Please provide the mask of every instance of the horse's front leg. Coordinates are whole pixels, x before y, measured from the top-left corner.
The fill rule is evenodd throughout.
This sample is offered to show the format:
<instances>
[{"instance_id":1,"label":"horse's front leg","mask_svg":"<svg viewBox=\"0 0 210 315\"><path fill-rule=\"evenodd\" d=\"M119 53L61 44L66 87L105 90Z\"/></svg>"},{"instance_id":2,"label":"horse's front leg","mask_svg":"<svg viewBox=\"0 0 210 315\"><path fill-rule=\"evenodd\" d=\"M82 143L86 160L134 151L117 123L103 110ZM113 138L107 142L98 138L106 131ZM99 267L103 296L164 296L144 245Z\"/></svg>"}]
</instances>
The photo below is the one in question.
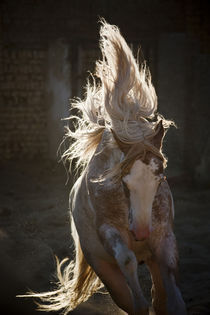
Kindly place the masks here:
<instances>
[{"instance_id":1,"label":"horse's front leg","mask_svg":"<svg viewBox=\"0 0 210 315\"><path fill-rule=\"evenodd\" d=\"M132 315L149 315L149 310L148 303L144 297L139 283L137 272L137 262L135 254L128 247L126 239L126 235L123 235L117 228L112 226L108 224L103 224L99 229L99 235L104 247L109 254L114 257L119 268L126 280L131 292L133 304L133 310ZM118 294L120 295L120 291Z\"/></svg>"},{"instance_id":2,"label":"horse's front leg","mask_svg":"<svg viewBox=\"0 0 210 315\"><path fill-rule=\"evenodd\" d=\"M177 273L177 255L176 242L173 233L163 240L156 251L155 257L147 262L152 276L153 285L152 286L152 300L154 309L157 315L186 315L186 308L180 291L177 285L176 279Z\"/></svg>"},{"instance_id":3,"label":"horse's front leg","mask_svg":"<svg viewBox=\"0 0 210 315\"><path fill-rule=\"evenodd\" d=\"M167 299L165 287L164 287L161 274L159 265L157 261L155 260L151 260L147 262L151 275L152 281L151 295L152 297L152 304L156 315L168 315L167 308Z\"/></svg>"}]
</instances>

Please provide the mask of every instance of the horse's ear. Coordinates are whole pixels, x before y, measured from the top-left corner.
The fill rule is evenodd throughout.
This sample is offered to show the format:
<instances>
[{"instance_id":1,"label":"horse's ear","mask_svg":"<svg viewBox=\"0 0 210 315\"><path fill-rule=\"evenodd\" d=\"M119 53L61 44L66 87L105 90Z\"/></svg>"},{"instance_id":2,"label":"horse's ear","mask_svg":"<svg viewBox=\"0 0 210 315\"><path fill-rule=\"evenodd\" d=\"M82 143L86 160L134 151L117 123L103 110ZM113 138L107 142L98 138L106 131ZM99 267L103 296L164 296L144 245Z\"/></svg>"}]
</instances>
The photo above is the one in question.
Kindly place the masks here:
<instances>
[{"instance_id":1,"label":"horse's ear","mask_svg":"<svg viewBox=\"0 0 210 315\"><path fill-rule=\"evenodd\" d=\"M117 144L121 151L125 154L127 154L128 150L129 152L130 146L131 145L122 142L117 136L115 132L111 129L113 136Z\"/></svg>"},{"instance_id":2,"label":"horse's ear","mask_svg":"<svg viewBox=\"0 0 210 315\"><path fill-rule=\"evenodd\" d=\"M156 127L155 130L158 130L157 134L153 137L152 141L154 146L159 150L161 149L164 136L165 136L165 131L164 129L162 120L160 120L160 121Z\"/></svg>"}]
</instances>

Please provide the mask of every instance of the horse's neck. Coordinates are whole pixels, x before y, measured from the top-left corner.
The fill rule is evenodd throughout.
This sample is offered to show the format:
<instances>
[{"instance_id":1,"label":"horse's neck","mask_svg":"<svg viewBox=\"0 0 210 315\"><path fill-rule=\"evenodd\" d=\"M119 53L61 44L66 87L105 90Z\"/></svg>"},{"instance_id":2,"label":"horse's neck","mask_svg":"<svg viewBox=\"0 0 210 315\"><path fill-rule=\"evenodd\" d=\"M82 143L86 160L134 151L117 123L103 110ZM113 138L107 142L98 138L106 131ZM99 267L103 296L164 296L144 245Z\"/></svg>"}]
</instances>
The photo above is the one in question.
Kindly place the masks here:
<instances>
[{"instance_id":1,"label":"horse's neck","mask_svg":"<svg viewBox=\"0 0 210 315\"><path fill-rule=\"evenodd\" d=\"M111 132L108 130L104 130L101 140L90 162L88 167L89 171L92 175L90 176L98 177L103 174L107 171L112 169L118 163L119 163L122 157L122 153L115 142Z\"/></svg>"},{"instance_id":2,"label":"horse's neck","mask_svg":"<svg viewBox=\"0 0 210 315\"><path fill-rule=\"evenodd\" d=\"M121 181L113 180L112 176L107 176L107 172L111 171L120 161L122 153L118 148L114 142L111 132L105 131L99 144L88 166L86 172L86 189L88 193L88 198L92 207L88 209L95 212L96 221L96 225L99 226L105 222L108 222L113 225L117 225L124 226L126 229L128 226L128 204L129 204L124 192L123 186Z\"/></svg>"}]
</instances>

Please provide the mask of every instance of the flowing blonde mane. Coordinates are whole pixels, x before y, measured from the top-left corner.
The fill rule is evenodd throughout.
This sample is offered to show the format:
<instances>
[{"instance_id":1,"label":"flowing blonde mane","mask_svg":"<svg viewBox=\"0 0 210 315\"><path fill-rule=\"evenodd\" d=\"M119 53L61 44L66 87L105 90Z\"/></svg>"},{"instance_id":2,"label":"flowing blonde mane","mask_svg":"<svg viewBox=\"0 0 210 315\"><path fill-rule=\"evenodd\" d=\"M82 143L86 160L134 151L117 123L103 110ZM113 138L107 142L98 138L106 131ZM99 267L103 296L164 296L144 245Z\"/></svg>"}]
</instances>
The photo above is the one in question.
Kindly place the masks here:
<instances>
[{"instance_id":1,"label":"flowing blonde mane","mask_svg":"<svg viewBox=\"0 0 210 315\"><path fill-rule=\"evenodd\" d=\"M100 46L102 54L102 60L96 61L96 75L100 80L98 86L93 76L92 84L88 81L86 88L86 95L84 100L79 100L72 102L72 108L80 111L80 117L71 116L70 119L76 119L75 128L75 132L67 128L66 137L74 140L68 149L63 153L63 158L72 161L75 157L77 160L77 167L86 166L94 153L96 148L100 141L103 132L105 128L113 130L118 139L124 143L129 144L141 143L146 148L150 148L151 151L156 151L149 141L157 132L156 127L161 118L164 128L168 128L172 123L156 113L157 109L157 98L156 93L151 81L151 76L149 70L146 66L145 62L139 65L117 27L109 24L104 20L101 20L100 41ZM161 151L156 153L162 156Z\"/></svg>"}]
</instances>

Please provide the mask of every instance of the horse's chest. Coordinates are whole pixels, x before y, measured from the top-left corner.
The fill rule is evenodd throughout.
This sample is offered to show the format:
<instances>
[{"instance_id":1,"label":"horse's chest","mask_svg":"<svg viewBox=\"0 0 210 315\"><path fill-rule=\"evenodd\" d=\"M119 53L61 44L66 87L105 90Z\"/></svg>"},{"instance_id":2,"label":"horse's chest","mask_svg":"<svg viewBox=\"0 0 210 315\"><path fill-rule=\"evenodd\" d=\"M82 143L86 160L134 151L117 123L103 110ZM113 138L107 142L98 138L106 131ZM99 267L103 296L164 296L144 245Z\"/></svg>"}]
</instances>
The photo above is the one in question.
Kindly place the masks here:
<instances>
[{"instance_id":1,"label":"horse's chest","mask_svg":"<svg viewBox=\"0 0 210 315\"><path fill-rule=\"evenodd\" d=\"M144 240L146 241L133 242L132 246L132 250L133 250L137 258L138 262L142 262L143 261L145 262L151 259L152 255L152 252L149 246L148 245L148 241Z\"/></svg>"}]
</instances>

